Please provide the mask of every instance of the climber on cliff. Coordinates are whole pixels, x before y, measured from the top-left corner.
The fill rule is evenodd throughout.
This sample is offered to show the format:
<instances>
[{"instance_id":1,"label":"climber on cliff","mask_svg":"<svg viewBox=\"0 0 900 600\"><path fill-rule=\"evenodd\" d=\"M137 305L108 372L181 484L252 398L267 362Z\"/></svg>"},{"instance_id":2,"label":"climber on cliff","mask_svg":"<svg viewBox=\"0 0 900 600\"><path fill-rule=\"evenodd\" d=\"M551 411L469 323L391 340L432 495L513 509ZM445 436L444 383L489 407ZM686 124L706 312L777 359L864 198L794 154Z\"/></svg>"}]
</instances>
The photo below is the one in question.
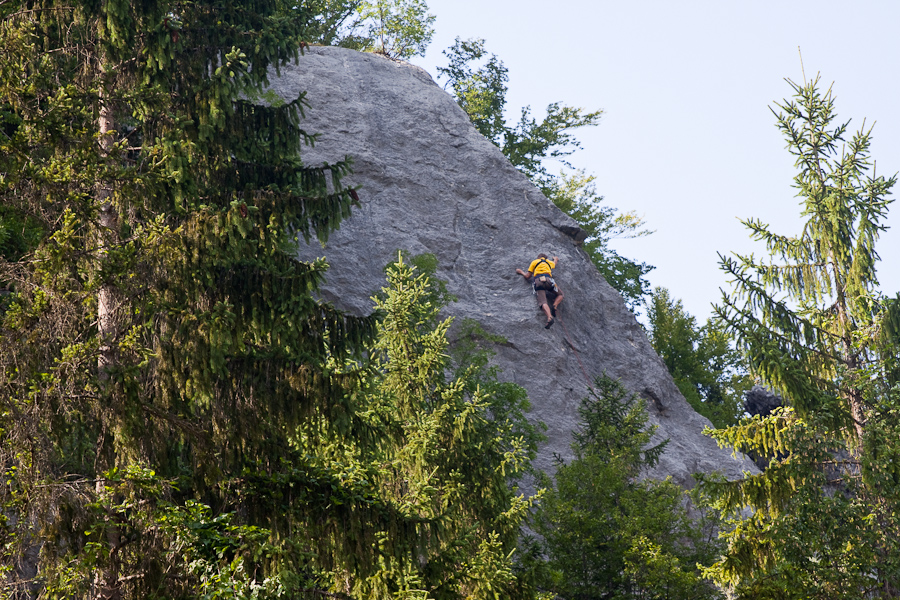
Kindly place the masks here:
<instances>
[{"instance_id":1,"label":"climber on cliff","mask_svg":"<svg viewBox=\"0 0 900 600\"><path fill-rule=\"evenodd\" d=\"M558 266L559 260L556 255L551 262L546 254L542 253L530 265L527 272L517 268L516 273L531 282L539 305L547 317L545 328L549 328L554 324L556 310L564 298L563 294L559 289L552 276L552 269Z\"/></svg>"}]
</instances>

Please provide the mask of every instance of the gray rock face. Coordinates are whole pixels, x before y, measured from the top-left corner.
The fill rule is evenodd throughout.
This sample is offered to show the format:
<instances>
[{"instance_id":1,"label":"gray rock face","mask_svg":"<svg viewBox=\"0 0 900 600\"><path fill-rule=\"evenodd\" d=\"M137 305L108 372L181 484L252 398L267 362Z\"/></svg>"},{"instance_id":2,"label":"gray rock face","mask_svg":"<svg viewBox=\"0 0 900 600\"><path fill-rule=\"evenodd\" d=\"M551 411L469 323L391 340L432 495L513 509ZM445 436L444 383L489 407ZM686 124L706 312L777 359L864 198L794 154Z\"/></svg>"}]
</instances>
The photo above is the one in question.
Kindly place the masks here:
<instances>
[{"instance_id":1,"label":"gray rock face","mask_svg":"<svg viewBox=\"0 0 900 600\"><path fill-rule=\"evenodd\" d=\"M350 154L354 159L354 174L344 181L360 186L361 205L323 247L315 243L301 250L304 260L324 255L331 265L322 296L355 315L372 311L370 296L384 285L383 267L397 256L397 249L437 255L439 262L438 276L448 281L449 290L460 299L446 310L452 316L478 320L486 330L509 340L496 348L496 360L505 378L527 388L532 404L531 418L547 423L549 438L537 461L539 469L552 470L554 454L571 457L571 434L577 423L577 409L590 377L604 373L621 380L628 389L647 399L652 422L659 426L657 437L671 440L652 477L672 476L677 483L690 487L692 473L719 471L734 479L744 470L756 471L752 462L742 457L736 459L700 432L710 423L689 407L618 293L606 283L579 246L584 234L573 220L560 211L505 159L500 150L479 134L456 103L422 69L379 56L331 47L314 47L295 65L285 66L270 88L287 100L306 90L309 104L304 130L321 133L317 144L303 155L307 164L336 161ZM565 295L558 324L547 331L528 284L514 272L517 267L525 269L540 251L561 258L554 275Z\"/></svg>"}]
</instances>

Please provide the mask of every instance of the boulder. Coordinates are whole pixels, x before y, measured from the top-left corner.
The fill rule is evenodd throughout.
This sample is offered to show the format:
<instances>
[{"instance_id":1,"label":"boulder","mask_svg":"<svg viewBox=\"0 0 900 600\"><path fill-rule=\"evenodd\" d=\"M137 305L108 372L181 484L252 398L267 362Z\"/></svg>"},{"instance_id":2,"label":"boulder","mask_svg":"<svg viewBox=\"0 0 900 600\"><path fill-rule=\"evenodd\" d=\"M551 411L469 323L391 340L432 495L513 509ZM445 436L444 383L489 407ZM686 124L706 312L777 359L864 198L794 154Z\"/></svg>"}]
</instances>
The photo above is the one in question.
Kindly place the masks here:
<instances>
[{"instance_id":1,"label":"boulder","mask_svg":"<svg viewBox=\"0 0 900 600\"><path fill-rule=\"evenodd\" d=\"M606 373L646 400L652 424L658 425L656 438L671 440L651 477L669 477L690 488L693 473L718 471L732 479L756 468L750 460L722 449L701 431L711 423L690 408L619 294L603 279L580 246L586 234L512 166L497 147L478 133L455 101L421 68L380 56L334 47L311 47L301 59L271 76L271 90L289 101L305 90L308 103L303 129L320 134L315 146L304 151L306 163L336 162L348 155L354 158L354 171L344 182L359 187L360 205L324 245L313 243L300 249L303 260L325 255L330 265L322 296L339 308L360 315L372 312L372 295L384 285L383 266L395 259L399 248L412 254L431 253L439 260L438 274L459 299L445 309L449 316L476 319L486 330L507 340L494 347L503 378L527 388L532 406L529 418L546 423L548 439L537 460L538 468L551 472L555 456L571 457L571 434L578 421L577 409L592 377ZM514 270L526 268L540 251L561 258L554 275L565 295L556 326L546 330L529 285Z\"/></svg>"}]
</instances>

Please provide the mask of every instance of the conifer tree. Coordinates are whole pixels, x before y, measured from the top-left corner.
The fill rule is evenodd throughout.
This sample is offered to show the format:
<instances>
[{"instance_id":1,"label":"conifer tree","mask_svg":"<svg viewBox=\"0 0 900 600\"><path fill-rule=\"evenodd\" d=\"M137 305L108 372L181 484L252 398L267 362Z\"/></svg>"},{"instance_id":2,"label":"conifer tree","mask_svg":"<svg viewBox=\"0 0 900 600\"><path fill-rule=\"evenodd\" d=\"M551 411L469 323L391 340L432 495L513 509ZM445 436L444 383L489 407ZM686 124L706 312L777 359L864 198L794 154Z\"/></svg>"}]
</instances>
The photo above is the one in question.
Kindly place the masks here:
<instances>
[{"instance_id":1,"label":"conifer tree","mask_svg":"<svg viewBox=\"0 0 900 600\"><path fill-rule=\"evenodd\" d=\"M344 363L375 333L373 318L349 318L312 297L326 270L324 262L301 263L292 256L293 236L326 236L348 215L356 193L340 185L348 162L311 168L300 163L302 98L267 106L251 103L265 85L269 68L298 58L307 15L277 0L248 3L47 2L0 3L0 193L4 232L17 222L18 243L2 246L0 313L0 416L2 487L3 590L11 596L110 598L183 597L300 597L345 592L347 579L376 573L377 559L421 534L418 520L372 490L377 466L364 460L376 437L357 403L358 374Z\"/></svg>"},{"instance_id":2,"label":"conifer tree","mask_svg":"<svg viewBox=\"0 0 900 600\"><path fill-rule=\"evenodd\" d=\"M843 369L857 370L867 358L865 348L855 347L855 334L872 322L877 306L876 243L890 200L886 198L897 178L878 177L869 171L873 164L869 154L871 129L861 128L850 140L845 139L849 123L835 124L834 100L830 89L822 93L817 79L802 86L792 83L796 98L779 105L778 124L800 171L793 182L803 202L804 230L795 237L776 234L756 218L744 221L755 240L764 241L772 257L783 262L760 262L751 257L722 257L722 269L735 278L735 294L724 298L720 314L730 322L748 349L748 356L755 371L768 382L792 397L801 415L824 408L823 404L839 398L836 416L852 419L852 429L845 430L861 442L865 423L865 406L854 381L838 382ZM799 352L798 369L787 369L778 364L788 349ZM818 380L812 388L827 394L810 393L810 376ZM782 296L797 304L795 309Z\"/></svg>"},{"instance_id":3,"label":"conifer tree","mask_svg":"<svg viewBox=\"0 0 900 600\"><path fill-rule=\"evenodd\" d=\"M382 494L429 529L404 552L384 561L380 573L356 583L350 594L360 598L386 598L416 592L423 598L446 599L530 598L530 589L516 578L513 560L521 524L533 501L517 494L511 484L526 469L534 449L523 415L514 410L492 372L485 372L477 360L451 377L448 334L452 319L438 318L446 297L437 281L400 259L387 267L388 286L375 301L381 317L372 354L377 372L365 391L368 418L375 429L384 432L377 456L381 466L376 483Z\"/></svg>"},{"instance_id":4,"label":"conifer tree","mask_svg":"<svg viewBox=\"0 0 900 600\"><path fill-rule=\"evenodd\" d=\"M650 444L656 427L647 425L648 415L642 400L628 393L618 381L605 376L597 378L589 396L581 401L578 429L574 432L573 461L559 464L546 498L536 515L536 530L543 535L548 567L542 586L563 597L582 600L663 598L682 599L720 598L718 591L701 577L697 568L698 562L707 563L716 553L717 544L710 540L711 523L702 515L689 516L684 503L684 491L673 482L641 479L646 470L657 463L667 443Z\"/></svg>"},{"instance_id":5,"label":"conifer tree","mask_svg":"<svg viewBox=\"0 0 900 600\"><path fill-rule=\"evenodd\" d=\"M732 517L725 556L708 572L721 584L729 587L737 598L825 598L896 597L900 591L898 502L900 495L896 417L900 396L890 377L896 347L889 334L893 304L878 295L875 242L883 229L895 177L877 176L870 156L871 128L864 127L849 137L847 123L837 123L831 89L822 91L818 78L802 85L790 82L794 97L778 105L777 119L798 168L794 181L806 221L799 236L777 235L757 219L744 221L755 239L765 241L771 260L742 256L722 258L722 268L733 278L734 290L716 310L743 346L752 372L785 398L789 406L712 434L721 444L769 458L764 473L731 483L706 481L705 488L715 506Z\"/></svg>"}]
</instances>

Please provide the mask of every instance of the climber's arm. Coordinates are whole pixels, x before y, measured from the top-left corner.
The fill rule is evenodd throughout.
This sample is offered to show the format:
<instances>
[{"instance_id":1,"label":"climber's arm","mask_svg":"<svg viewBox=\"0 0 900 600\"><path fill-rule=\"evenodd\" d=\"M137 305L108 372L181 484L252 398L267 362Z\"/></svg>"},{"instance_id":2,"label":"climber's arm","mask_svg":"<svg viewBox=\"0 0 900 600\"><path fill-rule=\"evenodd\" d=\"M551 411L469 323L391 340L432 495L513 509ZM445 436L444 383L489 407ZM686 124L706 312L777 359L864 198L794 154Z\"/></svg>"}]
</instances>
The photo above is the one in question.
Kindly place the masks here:
<instances>
[{"instance_id":1,"label":"climber's arm","mask_svg":"<svg viewBox=\"0 0 900 600\"><path fill-rule=\"evenodd\" d=\"M524 277L526 281L530 281L532 277L532 273L530 271L526 272L521 269L517 268L516 273Z\"/></svg>"}]
</instances>

